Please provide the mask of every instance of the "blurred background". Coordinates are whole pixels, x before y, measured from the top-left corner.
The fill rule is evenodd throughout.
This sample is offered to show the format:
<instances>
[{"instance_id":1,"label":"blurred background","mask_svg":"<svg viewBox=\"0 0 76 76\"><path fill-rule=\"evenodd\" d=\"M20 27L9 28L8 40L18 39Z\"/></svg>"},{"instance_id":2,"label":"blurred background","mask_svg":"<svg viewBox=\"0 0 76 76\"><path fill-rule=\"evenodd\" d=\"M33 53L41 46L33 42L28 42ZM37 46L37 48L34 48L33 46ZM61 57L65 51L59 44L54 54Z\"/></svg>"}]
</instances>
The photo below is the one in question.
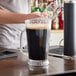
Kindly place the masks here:
<instances>
[{"instance_id":1,"label":"blurred background","mask_svg":"<svg viewBox=\"0 0 76 76\"><path fill-rule=\"evenodd\" d=\"M51 34L50 32L51 36L50 41L50 46L54 46L59 45L59 44L63 46L64 44L64 0L32 0L30 1L31 3L31 13L36 12L44 12L47 6L51 4L53 8L53 6L54 6L58 7L58 11L57 9L58 14L52 21L52 25L50 25L51 27ZM51 12L52 11L48 12L51 13Z\"/></svg>"}]
</instances>

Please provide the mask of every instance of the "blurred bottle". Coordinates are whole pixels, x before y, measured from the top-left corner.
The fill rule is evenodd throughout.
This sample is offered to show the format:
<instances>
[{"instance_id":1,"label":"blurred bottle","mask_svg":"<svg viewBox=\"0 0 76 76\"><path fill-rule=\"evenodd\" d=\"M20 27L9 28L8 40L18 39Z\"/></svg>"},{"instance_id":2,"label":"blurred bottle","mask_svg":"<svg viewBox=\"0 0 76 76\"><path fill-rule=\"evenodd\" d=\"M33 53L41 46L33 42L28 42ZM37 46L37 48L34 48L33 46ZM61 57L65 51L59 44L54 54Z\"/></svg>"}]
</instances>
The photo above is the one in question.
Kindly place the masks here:
<instances>
[{"instance_id":1,"label":"blurred bottle","mask_svg":"<svg viewBox=\"0 0 76 76\"><path fill-rule=\"evenodd\" d=\"M59 19L57 15L53 20L52 23L52 29L57 30L59 29Z\"/></svg>"},{"instance_id":2,"label":"blurred bottle","mask_svg":"<svg viewBox=\"0 0 76 76\"><path fill-rule=\"evenodd\" d=\"M51 2L55 2L52 0L48 0L48 6Z\"/></svg>"},{"instance_id":3,"label":"blurred bottle","mask_svg":"<svg viewBox=\"0 0 76 76\"><path fill-rule=\"evenodd\" d=\"M62 17L62 8L61 11L59 14L59 29L63 29L63 22L64 24Z\"/></svg>"},{"instance_id":4,"label":"blurred bottle","mask_svg":"<svg viewBox=\"0 0 76 76\"><path fill-rule=\"evenodd\" d=\"M53 19L52 24L52 28L56 30L60 29L59 28L59 19L58 15ZM58 8L58 0L54 0L54 5L53 6L57 8ZM58 11L57 9L56 13Z\"/></svg>"},{"instance_id":5,"label":"blurred bottle","mask_svg":"<svg viewBox=\"0 0 76 76\"><path fill-rule=\"evenodd\" d=\"M45 9L47 5L47 3L46 3L42 0L43 1L35 0L34 5L33 7L32 5L32 12L31 10L32 14L34 12L44 12Z\"/></svg>"},{"instance_id":6,"label":"blurred bottle","mask_svg":"<svg viewBox=\"0 0 76 76\"><path fill-rule=\"evenodd\" d=\"M64 21L63 15L64 13L63 12L64 8L63 10L64 6L63 5L63 0L60 0L61 12L60 10L59 17L59 29L63 29L64 24L63 19Z\"/></svg>"},{"instance_id":7,"label":"blurred bottle","mask_svg":"<svg viewBox=\"0 0 76 76\"><path fill-rule=\"evenodd\" d=\"M39 12L40 10L38 3L38 0L35 0L34 2L34 6L32 6L32 11L31 9L32 14L34 12Z\"/></svg>"},{"instance_id":8,"label":"blurred bottle","mask_svg":"<svg viewBox=\"0 0 76 76\"><path fill-rule=\"evenodd\" d=\"M40 2L42 3L39 4L39 8L40 10L38 11L43 12L44 12L47 6L47 3Z\"/></svg>"}]
</instances>

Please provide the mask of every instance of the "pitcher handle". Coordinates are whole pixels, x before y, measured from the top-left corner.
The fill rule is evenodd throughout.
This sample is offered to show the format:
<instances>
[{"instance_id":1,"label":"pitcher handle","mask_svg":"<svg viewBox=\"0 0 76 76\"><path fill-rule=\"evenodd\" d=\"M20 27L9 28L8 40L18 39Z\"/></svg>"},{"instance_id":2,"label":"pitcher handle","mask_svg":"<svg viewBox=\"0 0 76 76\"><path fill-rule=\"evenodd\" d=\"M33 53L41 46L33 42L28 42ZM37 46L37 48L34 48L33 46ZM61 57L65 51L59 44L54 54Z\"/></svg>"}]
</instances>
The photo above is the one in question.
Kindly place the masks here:
<instances>
[{"instance_id":1,"label":"pitcher handle","mask_svg":"<svg viewBox=\"0 0 76 76\"><path fill-rule=\"evenodd\" d=\"M20 38L20 52L25 55L26 55L26 52L23 52L22 42L23 34L25 31L24 29L21 33Z\"/></svg>"}]
</instances>

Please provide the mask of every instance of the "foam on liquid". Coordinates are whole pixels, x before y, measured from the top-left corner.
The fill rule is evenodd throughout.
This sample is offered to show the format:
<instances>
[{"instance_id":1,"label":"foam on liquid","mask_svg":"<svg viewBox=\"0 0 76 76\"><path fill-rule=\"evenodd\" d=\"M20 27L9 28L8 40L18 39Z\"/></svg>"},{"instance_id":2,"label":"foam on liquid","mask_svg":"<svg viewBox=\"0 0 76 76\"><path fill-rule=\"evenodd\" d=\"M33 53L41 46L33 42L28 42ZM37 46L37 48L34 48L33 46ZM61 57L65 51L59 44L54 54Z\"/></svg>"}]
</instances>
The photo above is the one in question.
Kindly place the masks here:
<instances>
[{"instance_id":1,"label":"foam on liquid","mask_svg":"<svg viewBox=\"0 0 76 76\"><path fill-rule=\"evenodd\" d=\"M48 27L48 25L46 24L30 24L26 26L26 29L35 29L33 30L37 29L35 30L40 29L47 29Z\"/></svg>"}]
</instances>

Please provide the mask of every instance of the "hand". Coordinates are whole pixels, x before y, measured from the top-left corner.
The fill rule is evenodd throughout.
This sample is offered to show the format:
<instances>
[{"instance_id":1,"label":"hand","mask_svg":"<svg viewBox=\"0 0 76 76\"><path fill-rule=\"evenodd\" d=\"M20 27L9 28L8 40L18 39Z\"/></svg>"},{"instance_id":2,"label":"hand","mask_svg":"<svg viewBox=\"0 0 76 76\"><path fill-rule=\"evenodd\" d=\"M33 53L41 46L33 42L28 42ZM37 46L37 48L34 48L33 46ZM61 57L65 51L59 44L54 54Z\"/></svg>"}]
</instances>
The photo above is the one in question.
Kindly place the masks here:
<instances>
[{"instance_id":1,"label":"hand","mask_svg":"<svg viewBox=\"0 0 76 76\"><path fill-rule=\"evenodd\" d=\"M44 17L48 17L48 14L43 12L43 13L40 14Z\"/></svg>"},{"instance_id":2,"label":"hand","mask_svg":"<svg viewBox=\"0 0 76 76\"><path fill-rule=\"evenodd\" d=\"M45 13L35 12L36 13L32 13L31 16L33 18L44 17L48 16L49 15Z\"/></svg>"}]
</instances>

